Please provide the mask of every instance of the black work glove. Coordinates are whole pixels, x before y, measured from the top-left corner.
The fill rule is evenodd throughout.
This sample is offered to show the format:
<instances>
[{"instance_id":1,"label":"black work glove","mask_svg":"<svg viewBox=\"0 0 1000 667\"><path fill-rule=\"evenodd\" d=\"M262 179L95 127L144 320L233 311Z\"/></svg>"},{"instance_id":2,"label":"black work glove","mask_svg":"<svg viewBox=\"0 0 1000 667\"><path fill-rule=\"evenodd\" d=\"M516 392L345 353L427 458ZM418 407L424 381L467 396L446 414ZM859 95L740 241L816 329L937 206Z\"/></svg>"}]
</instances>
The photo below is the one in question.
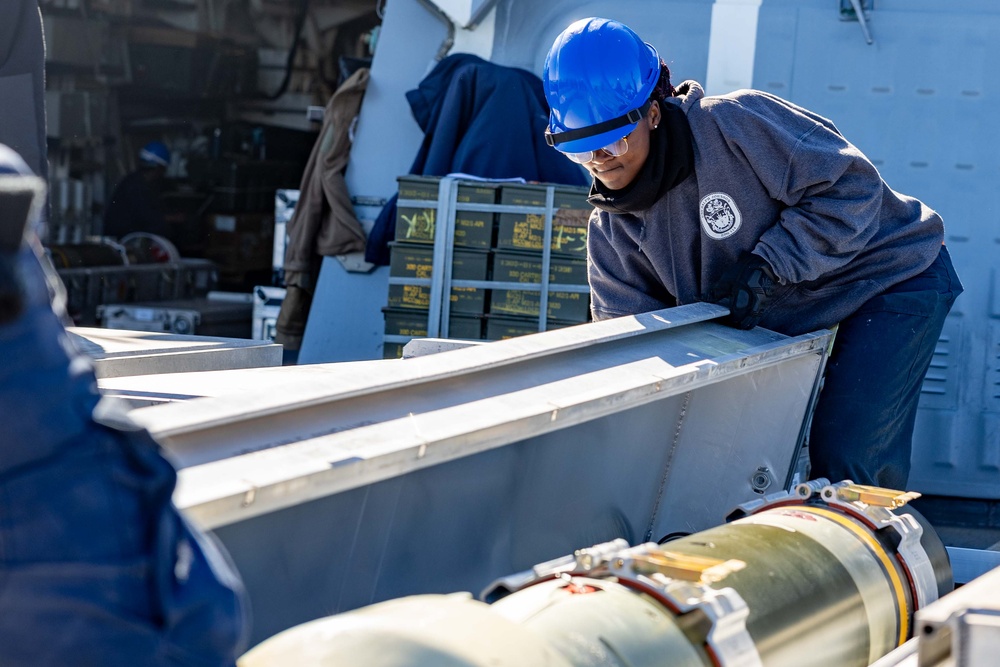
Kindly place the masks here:
<instances>
[{"instance_id":1,"label":"black work glove","mask_svg":"<svg viewBox=\"0 0 1000 667\"><path fill-rule=\"evenodd\" d=\"M724 323L739 329L750 329L756 326L762 317L765 305L778 287L778 280L768 263L759 256L745 251L735 264L731 265L709 291L709 300L729 308L730 314Z\"/></svg>"}]
</instances>

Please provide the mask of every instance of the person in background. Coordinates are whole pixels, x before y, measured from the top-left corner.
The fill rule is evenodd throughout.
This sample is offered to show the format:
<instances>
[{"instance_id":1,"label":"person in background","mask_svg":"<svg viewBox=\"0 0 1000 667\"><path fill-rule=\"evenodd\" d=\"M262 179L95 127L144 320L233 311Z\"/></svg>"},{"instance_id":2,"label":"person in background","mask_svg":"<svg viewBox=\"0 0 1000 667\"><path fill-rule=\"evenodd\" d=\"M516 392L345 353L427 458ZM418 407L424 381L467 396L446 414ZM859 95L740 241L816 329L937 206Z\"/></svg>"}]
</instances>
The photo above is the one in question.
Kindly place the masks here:
<instances>
[{"instance_id":1,"label":"person in background","mask_svg":"<svg viewBox=\"0 0 1000 667\"><path fill-rule=\"evenodd\" d=\"M745 330L759 325L790 336L837 326L836 337L809 435L812 476L896 488L905 488L910 466L911 442L921 385L949 310L962 288L944 244L942 217L921 202L890 189L871 162L824 117L772 95L750 89L708 98L696 81L671 85L669 69L655 50L628 27L611 19L589 18L574 22L557 37L545 61L543 80L550 111L547 142L589 171L593 180L589 200L595 207L588 228L588 270L595 321L702 301L721 303L729 308L728 324Z\"/></svg>"},{"instance_id":2,"label":"person in background","mask_svg":"<svg viewBox=\"0 0 1000 667\"><path fill-rule=\"evenodd\" d=\"M166 172L170 164L171 154L166 145L158 141L154 141L145 145L138 154L139 168L127 175L114 189L105 212L103 234L118 238L132 232L144 232L165 237L169 237L169 229L160 200L162 193Z\"/></svg>"}]
</instances>

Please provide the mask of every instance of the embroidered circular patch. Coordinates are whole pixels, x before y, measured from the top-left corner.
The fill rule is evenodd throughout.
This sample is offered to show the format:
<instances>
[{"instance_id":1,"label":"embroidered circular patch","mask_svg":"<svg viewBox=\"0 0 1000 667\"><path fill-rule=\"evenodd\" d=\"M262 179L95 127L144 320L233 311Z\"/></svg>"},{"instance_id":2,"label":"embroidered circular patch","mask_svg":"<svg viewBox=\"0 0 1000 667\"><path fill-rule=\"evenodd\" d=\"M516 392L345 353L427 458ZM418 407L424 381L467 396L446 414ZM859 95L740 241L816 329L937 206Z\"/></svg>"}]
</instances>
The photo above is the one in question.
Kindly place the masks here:
<instances>
[{"instance_id":1,"label":"embroidered circular patch","mask_svg":"<svg viewBox=\"0 0 1000 667\"><path fill-rule=\"evenodd\" d=\"M725 193L717 192L705 196L700 203L699 214L702 225L706 233L712 238L719 240L724 239L734 234L741 226L742 218L741 214L733 199Z\"/></svg>"}]
</instances>

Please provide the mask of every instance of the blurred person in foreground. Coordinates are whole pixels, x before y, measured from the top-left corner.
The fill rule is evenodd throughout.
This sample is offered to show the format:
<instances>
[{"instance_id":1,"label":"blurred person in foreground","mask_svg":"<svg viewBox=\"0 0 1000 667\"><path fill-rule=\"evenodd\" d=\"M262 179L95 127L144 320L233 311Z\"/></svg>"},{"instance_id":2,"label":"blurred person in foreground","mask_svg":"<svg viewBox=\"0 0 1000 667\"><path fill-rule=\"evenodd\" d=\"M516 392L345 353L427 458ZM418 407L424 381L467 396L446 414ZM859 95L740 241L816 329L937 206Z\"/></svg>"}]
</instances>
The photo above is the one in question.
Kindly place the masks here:
<instances>
[{"instance_id":1,"label":"blurred person in foreground","mask_svg":"<svg viewBox=\"0 0 1000 667\"><path fill-rule=\"evenodd\" d=\"M0 665L6 667L229 666L246 646L248 610L243 587L227 555L213 540L190 525L171 502L177 475L148 433L135 425L115 399L100 399L90 360L78 352L63 325L65 319L63 286L45 261L37 236L38 214L45 196L43 181L35 177L16 153L0 144L0 419L6 426L0 445Z\"/></svg>"}]
</instances>

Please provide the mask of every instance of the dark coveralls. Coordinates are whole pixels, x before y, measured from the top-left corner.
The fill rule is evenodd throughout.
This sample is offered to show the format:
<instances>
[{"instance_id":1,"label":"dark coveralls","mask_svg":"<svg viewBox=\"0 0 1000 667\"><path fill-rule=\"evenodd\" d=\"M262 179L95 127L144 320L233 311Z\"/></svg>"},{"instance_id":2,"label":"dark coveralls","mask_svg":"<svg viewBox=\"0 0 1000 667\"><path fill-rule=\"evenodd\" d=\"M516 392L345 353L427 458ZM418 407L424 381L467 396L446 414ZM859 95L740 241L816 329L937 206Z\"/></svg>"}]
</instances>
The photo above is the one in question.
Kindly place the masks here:
<instances>
[{"instance_id":1,"label":"dark coveralls","mask_svg":"<svg viewBox=\"0 0 1000 667\"><path fill-rule=\"evenodd\" d=\"M168 236L169 228L159 201L158 189L150 185L141 169L125 176L114 189L104 216L103 234L119 238L131 232L143 232L164 236Z\"/></svg>"},{"instance_id":2,"label":"dark coveralls","mask_svg":"<svg viewBox=\"0 0 1000 667\"><path fill-rule=\"evenodd\" d=\"M838 324L834 349L826 368L821 400L817 403L810 432L810 454L813 474L835 480L846 479L898 489L905 489L910 468L911 445L923 378L928 370L948 312L963 289L946 249L942 246L941 252L928 269L869 300L855 313ZM878 372L872 373L872 363L878 364Z\"/></svg>"}]
</instances>

